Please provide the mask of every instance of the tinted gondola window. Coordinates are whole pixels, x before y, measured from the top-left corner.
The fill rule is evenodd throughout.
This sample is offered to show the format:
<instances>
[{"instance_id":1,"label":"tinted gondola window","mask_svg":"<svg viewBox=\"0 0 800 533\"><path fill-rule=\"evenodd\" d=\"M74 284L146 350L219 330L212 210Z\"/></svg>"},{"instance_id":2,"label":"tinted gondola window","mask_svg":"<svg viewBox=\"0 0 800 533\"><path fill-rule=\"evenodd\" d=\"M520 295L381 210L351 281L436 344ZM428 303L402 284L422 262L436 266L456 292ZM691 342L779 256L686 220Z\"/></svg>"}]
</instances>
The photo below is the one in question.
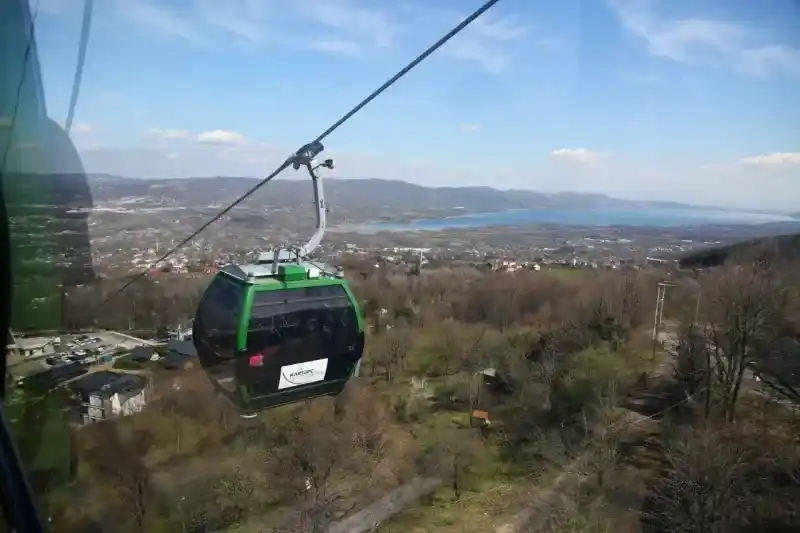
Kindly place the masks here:
<instances>
[{"instance_id":1,"label":"tinted gondola window","mask_svg":"<svg viewBox=\"0 0 800 533\"><path fill-rule=\"evenodd\" d=\"M199 335L201 339L208 343L217 355L225 357L233 357L236 351L236 338L238 322L240 318L243 293L242 287L230 281L217 277L209 286L201 303L194 329L195 335Z\"/></svg>"},{"instance_id":2,"label":"tinted gondola window","mask_svg":"<svg viewBox=\"0 0 800 533\"><path fill-rule=\"evenodd\" d=\"M303 359L313 359L345 354L354 350L358 339L357 319L355 311L343 286L334 285L259 292L255 294L248 335L248 352L260 351L274 346L280 350L272 352L277 356L288 350L302 354Z\"/></svg>"}]
</instances>

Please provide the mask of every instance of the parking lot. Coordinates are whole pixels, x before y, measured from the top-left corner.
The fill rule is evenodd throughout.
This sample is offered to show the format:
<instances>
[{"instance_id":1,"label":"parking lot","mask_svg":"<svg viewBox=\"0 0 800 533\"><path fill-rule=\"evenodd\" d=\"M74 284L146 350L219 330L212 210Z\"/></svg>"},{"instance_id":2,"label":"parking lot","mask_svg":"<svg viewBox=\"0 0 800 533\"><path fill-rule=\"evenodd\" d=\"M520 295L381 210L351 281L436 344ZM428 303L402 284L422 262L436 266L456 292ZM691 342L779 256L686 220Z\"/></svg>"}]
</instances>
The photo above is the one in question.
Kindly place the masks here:
<instances>
[{"instance_id":1,"label":"parking lot","mask_svg":"<svg viewBox=\"0 0 800 533\"><path fill-rule=\"evenodd\" d=\"M61 342L55 354L45 359L45 363L50 366L72 362L81 362L85 364L94 363L104 356L114 356L146 343L142 341L138 341L133 338L113 332L97 332L97 333L68 336L62 336Z\"/></svg>"},{"instance_id":2,"label":"parking lot","mask_svg":"<svg viewBox=\"0 0 800 533\"><path fill-rule=\"evenodd\" d=\"M87 365L108 364L137 346L148 344L148 341L142 340L120 333L109 331L102 331L77 335L63 335L59 337L60 342L53 343L53 349L51 353L21 358L16 358L16 363L12 363L12 373L17 377L29 376L52 368L73 363L79 363Z\"/></svg>"}]
</instances>

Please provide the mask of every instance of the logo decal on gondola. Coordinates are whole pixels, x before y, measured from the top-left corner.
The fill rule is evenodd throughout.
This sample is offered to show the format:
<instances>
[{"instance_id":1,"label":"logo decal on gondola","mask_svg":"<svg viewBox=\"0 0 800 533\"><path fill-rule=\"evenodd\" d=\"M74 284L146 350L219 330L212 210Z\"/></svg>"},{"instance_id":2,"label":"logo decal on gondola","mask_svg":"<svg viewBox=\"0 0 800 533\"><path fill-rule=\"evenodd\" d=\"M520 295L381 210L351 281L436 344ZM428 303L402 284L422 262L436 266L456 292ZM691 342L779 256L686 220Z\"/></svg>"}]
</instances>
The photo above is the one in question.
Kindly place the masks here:
<instances>
[{"instance_id":1,"label":"logo decal on gondola","mask_svg":"<svg viewBox=\"0 0 800 533\"><path fill-rule=\"evenodd\" d=\"M280 378L278 386L279 390L317 382L324 380L327 368L328 359L318 359L320 360L309 361L285 366L281 368Z\"/></svg>"}]
</instances>

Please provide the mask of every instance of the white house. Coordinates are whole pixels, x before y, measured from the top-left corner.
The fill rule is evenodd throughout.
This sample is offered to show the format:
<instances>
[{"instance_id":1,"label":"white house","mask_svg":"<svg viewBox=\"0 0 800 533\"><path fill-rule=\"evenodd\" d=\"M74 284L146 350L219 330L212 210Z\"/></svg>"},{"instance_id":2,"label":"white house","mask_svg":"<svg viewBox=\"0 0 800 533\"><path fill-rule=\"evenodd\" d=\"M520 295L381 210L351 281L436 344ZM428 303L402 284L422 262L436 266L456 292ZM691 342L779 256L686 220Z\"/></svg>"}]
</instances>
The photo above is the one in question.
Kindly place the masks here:
<instances>
[{"instance_id":1,"label":"white house","mask_svg":"<svg viewBox=\"0 0 800 533\"><path fill-rule=\"evenodd\" d=\"M126 416L141 411L147 403L149 388L145 377L139 375L117 372L103 371L89 374L71 384L70 387L80 399L81 415L85 423L121 416Z\"/></svg>"}]
</instances>

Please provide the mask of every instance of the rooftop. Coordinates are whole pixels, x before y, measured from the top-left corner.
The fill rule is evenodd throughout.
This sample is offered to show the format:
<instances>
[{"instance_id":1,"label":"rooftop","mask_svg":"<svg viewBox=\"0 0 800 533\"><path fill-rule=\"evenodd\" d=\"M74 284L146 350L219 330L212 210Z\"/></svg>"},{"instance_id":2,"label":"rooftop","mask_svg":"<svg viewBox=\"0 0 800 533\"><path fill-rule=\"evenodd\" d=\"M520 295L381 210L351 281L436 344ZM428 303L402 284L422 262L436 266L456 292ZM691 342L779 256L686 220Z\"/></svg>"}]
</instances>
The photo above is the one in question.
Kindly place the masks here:
<instances>
[{"instance_id":1,"label":"rooftop","mask_svg":"<svg viewBox=\"0 0 800 533\"><path fill-rule=\"evenodd\" d=\"M131 355L146 355L151 356L156 350L151 346L135 346L131 351Z\"/></svg>"},{"instance_id":2,"label":"rooftop","mask_svg":"<svg viewBox=\"0 0 800 533\"><path fill-rule=\"evenodd\" d=\"M259 264L272 264L274 259L274 250L266 252L258 254L256 262ZM278 262L293 262L295 258L295 254L293 254L290 250L280 249L278 252Z\"/></svg>"},{"instance_id":3,"label":"rooftop","mask_svg":"<svg viewBox=\"0 0 800 533\"><path fill-rule=\"evenodd\" d=\"M59 337L28 337L16 336L15 339L16 343L10 345L20 349L27 350L40 348L53 343L59 340Z\"/></svg>"},{"instance_id":4,"label":"rooftop","mask_svg":"<svg viewBox=\"0 0 800 533\"><path fill-rule=\"evenodd\" d=\"M91 395L97 395L109 397L117 393L132 392L140 390L145 387L146 381L144 377L132 374L108 371L102 371L89 374L81 378L70 384L69 388L76 392L86 396Z\"/></svg>"},{"instance_id":5,"label":"rooftop","mask_svg":"<svg viewBox=\"0 0 800 533\"><path fill-rule=\"evenodd\" d=\"M167 346L170 353L175 355L189 357L197 357L197 352L195 347L193 341L182 341L175 339L170 339Z\"/></svg>"},{"instance_id":6,"label":"rooftop","mask_svg":"<svg viewBox=\"0 0 800 533\"><path fill-rule=\"evenodd\" d=\"M223 267L220 271L230 276L240 280L258 284L274 283L279 281L279 275L272 273L272 264L231 264ZM286 266L292 266L299 267L305 270L308 278L318 278L327 274L330 276L337 273L337 269L324 263L317 263L304 262L300 263L286 263Z\"/></svg>"}]
</instances>

